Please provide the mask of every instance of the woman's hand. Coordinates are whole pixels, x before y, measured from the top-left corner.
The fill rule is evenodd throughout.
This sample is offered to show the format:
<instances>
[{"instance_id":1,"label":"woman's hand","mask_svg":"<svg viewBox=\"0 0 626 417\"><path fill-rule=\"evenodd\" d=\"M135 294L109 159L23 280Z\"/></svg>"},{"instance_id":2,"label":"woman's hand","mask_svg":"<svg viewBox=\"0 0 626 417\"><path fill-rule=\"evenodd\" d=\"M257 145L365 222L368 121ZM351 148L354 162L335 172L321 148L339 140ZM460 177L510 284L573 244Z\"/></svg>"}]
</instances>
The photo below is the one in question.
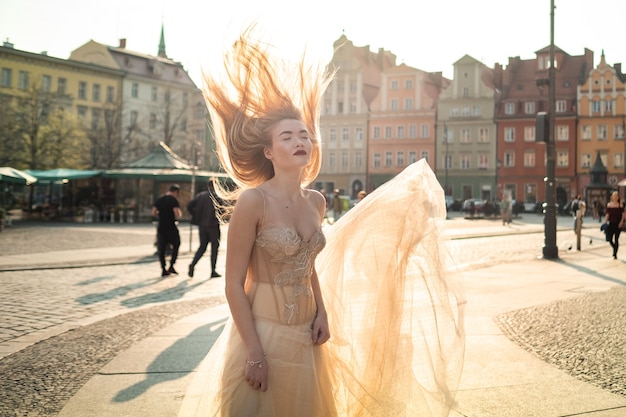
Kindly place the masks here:
<instances>
[{"instance_id":1,"label":"woman's hand","mask_svg":"<svg viewBox=\"0 0 626 417\"><path fill-rule=\"evenodd\" d=\"M268 365L267 361L265 357L263 357L260 363L252 365L248 362L246 362L245 379L248 384L251 388L266 392L268 388Z\"/></svg>"},{"instance_id":2,"label":"woman's hand","mask_svg":"<svg viewBox=\"0 0 626 417\"><path fill-rule=\"evenodd\" d=\"M318 313L313 321L312 332L312 340L314 344L320 345L324 343L329 340L330 334L327 317L325 313Z\"/></svg>"}]
</instances>

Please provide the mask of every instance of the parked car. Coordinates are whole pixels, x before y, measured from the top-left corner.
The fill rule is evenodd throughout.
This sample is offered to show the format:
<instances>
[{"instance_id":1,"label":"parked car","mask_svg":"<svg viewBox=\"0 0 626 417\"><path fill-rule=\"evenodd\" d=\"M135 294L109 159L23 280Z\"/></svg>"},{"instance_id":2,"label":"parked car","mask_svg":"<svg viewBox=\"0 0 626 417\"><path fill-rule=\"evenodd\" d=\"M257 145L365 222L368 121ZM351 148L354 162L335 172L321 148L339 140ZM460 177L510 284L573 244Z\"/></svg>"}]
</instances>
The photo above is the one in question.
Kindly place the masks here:
<instances>
[{"instance_id":1,"label":"parked car","mask_svg":"<svg viewBox=\"0 0 626 417\"><path fill-rule=\"evenodd\" d=\"M471 206L473 202L473 204L475 213L482 213L484 209L485 204L485 200L471 199L467 199L463 202L462 206L461 211L468 213L470 212Z\"/></svg>"},{"instance_id":2,"label":"parked car","mask_svg":"<svg viewBox=\"0 0 626 417\"><path fill-rule=\"evenodd\" d=\"M454 197L450 195L446 195L445 198L446 209L449 210L451 210L452 206L454 203Z\"/></svg>"}]
</instances>

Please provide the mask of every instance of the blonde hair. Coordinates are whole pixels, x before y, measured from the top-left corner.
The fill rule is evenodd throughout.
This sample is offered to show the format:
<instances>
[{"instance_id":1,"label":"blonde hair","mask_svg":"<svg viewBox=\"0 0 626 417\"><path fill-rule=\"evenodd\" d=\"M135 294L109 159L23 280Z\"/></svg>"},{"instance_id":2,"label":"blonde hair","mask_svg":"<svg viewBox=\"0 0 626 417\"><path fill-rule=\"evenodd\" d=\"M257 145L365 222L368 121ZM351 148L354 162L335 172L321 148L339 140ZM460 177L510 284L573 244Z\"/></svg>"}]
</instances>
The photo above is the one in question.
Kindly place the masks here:
<instances>
[{"instance_id":1,"label":"blonde hair","mask_svg":"<svg viewBox=\"0 0 626 417\"><path fill-rule=\"evenodd\" d=\"M319 137L319 112L321 97L331 78L328 73L315 66L306 66L304 54L296 66L269 54L269 46L253 38L253 26L243 32L224 58L225 74L221 77L204 73L204 96L208 106L216 144L217 153L223 168L239 188L229 194L230 200L234 200L243 189L259 186L274 176L273 164L264 156L264 149L271 146L271 130L277 122L286 119L295 119L304 123L308 129L312 145L311 161L304 170L301 180L302 187L309 185L318 175L321 165L321 145Z\"/></svg>"}]
</instances>

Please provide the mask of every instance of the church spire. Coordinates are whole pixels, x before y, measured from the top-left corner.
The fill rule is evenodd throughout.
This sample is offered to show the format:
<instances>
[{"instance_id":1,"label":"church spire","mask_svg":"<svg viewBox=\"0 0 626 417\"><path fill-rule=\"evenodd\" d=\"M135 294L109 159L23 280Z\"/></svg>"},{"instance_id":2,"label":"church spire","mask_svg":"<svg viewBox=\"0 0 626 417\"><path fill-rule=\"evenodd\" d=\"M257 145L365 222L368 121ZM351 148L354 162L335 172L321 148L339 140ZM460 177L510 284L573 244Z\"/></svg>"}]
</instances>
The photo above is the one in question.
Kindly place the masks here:
<instances>
[{"instance_id":1,"label":"church spire","mask_svg":"<svg viewBox=\"0 0 626 417\"><path fill-rule=\"evenodd\" d=\"M165 42L164 35L164 24L162 23L161 31L160 40L158 51L158 56L160 57L167 58Z\"/></svg>"}]
</instances>

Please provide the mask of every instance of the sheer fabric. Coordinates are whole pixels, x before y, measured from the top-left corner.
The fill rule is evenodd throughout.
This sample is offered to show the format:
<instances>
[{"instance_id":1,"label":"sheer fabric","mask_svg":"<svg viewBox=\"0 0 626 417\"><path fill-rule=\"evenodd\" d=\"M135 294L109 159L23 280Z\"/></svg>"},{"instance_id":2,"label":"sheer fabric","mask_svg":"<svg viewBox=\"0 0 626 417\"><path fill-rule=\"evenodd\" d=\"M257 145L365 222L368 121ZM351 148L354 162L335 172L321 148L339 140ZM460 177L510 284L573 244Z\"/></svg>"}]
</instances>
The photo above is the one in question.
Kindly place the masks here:
<instances>
[{"instance_id":1,"label":"sheer fabric","mask_svg":"<svg viewBox=\"0 0 626 417\"><path fill-rule=\"evenodd\" d=\"M269 367L269 390L264 393L249 387L244 380L246 351L233 323L229 322L206 359L216 367L211 370L197 416L327 417L332 416L447 416L452 405L462 366L464 345L462 295L447 279L441 231L446 216L442 189L424 160L414 164L368 196L323 233L319 229L309 238L300 236L293 230L273 224L272 213L267 213L268 222L261 227L254 246L245 289L250 301ZM315 261L331 328L331 339L324 346L312 345L311 326L316 309L310 286L311 270Z\"/></svg>"}]
</instances>

